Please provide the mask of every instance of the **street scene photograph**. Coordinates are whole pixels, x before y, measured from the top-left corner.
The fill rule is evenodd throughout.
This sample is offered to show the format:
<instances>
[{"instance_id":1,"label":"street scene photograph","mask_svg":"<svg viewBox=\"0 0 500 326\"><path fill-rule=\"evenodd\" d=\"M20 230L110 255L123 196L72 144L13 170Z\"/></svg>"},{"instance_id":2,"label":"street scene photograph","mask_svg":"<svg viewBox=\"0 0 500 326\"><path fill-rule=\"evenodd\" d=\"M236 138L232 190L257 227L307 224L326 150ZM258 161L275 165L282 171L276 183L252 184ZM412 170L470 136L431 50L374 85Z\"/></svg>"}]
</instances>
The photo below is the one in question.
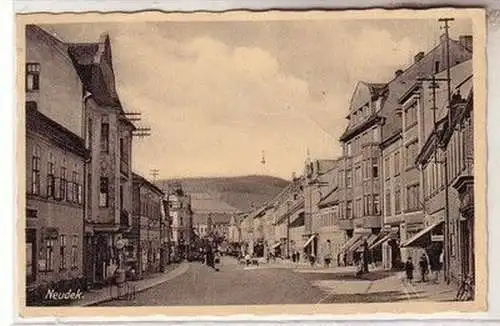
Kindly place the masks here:
<instances>
[{"instance_id":1,"label":"street scene photograph","mask_svg":"<svg viewBox=\"0 0 500 326\"><path fill-rule=\"evenodd\" d=\"M117 20L48 22L24 19L18 74L23 94L18 114L23 119L25 164L22 194L23 200L22 269L23 295L25 307L85 307L306 305L378 303L437 303L470 304L479 299L477 289L485 279L478 277L478 262L484 254L477 251L478 173L486 164L478 159L477 99L486 91L477 87L477 47L474 20L456 9L445 14L414 17L410 15L332 19L290 19L285 12L270 19L167 19L126 21Z\"/></svg>"}]
</instances>

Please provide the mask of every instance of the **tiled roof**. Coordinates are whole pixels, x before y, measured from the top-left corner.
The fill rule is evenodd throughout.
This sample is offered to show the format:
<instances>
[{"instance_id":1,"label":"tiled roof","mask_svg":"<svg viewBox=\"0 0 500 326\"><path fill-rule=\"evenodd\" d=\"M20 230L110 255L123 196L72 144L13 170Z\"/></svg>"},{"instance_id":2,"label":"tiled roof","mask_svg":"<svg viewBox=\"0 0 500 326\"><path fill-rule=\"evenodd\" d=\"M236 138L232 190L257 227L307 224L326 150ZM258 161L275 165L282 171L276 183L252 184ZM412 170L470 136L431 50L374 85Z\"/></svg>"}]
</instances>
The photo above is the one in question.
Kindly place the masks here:
<instances>
[{"instance_id":1,"label":"tiled roof","mask_svg":"<svg viewBox=\"0 0 500 326\"><path fill-rule=\"evenodd\" d=\"M88 158L90 155L89 151L86 149L84 140L63 126L59 124L34 108L27 106L26 109L26 128L27 132L35 132L49 139L60 147L72 152L84 158Z\"/></svg>"}]
</instances>

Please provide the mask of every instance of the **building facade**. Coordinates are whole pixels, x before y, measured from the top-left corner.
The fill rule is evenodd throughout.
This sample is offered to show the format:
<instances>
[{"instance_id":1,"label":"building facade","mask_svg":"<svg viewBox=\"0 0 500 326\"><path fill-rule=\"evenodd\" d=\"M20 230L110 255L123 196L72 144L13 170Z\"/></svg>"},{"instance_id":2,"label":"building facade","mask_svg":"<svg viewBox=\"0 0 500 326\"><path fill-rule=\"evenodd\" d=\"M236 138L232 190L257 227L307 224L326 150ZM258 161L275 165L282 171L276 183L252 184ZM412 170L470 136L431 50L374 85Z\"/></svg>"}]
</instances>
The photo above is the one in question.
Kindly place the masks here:
<instances>
[{"instance_id":1,"label":"building facade","mask_svg":"<svg viewBox=\"0 0 500 326\"><path fill-rule=\"evenodd\" d=\"M357 250L364 240L371 242L378 236L382 227L381 195L382 195L381 173L379 169L381 157L380 143L381 139L381 129L384 120L381 116L380 112L387 90L387 85L359 82L352 97L348 117L348 126L340 139L343 149L343 156L339 166L339 218L338 225L346 234L348 240L342 250L343 260L347 264L353 264L358 258Z\"/></svg>"},{"instance_id":2,"label":"building facade","mask_svg":"<svg viewBox=\"0 0 500 326\"><path fill-rule=\"evenodd\" d=\"M83 278L83 259L82 255L84 204L83 181L85 164L89 156L83 137L81 92L82 84L67 53L67 45L36 26L26 26L26 57L25 82L26 100L25 107L26 129L26 283L28 292L43 283L80 282ZM28 299L35 298L29 294Z\"/></svg>"},{"instance_id":3,"label":"building facade","mask_svg":"<svg viewBox=\"0 0 500 326\"><path fill-rule=\"evenodd\" d=\"M187 249L191 247L194 232L193 227L193 212L191 206L191 197L189 194L185 193L180 184L173 184L167 196L169 214L171 221L171 232L170 236L171 242L171 252L184 257Z\"/></svg>"},{"instance_id":4,"label":"building facade","mask_svg":"<svg viewBox=\"0 0 500 326\"><path fill-rule=\"evenodd\" d=\"M123 238L123 233L130 231L132 219L132 175L131 171L132 141L133 132L136 128L128 118L121 104L116 91L109 35L103 34L97 43L69 44L68 52L83 83L82 97L83 95L85 133L86 143L91 154L91 160L87 165L86 176L86 204L84 253L86 274L89 282L100 284L108 282L113 275L114 270L123 263L122 251L117 248L117 241Z\"/></svg>"},{"instance_id":5,"label":"building facade","mask_svg":"<svg viewBox=\"0 0 500 326\"><path fill-rule=\"evenodd\" d=\"M385 121L382 128L382 144L383 202L384 230L392 234L386 241L381 244L383 253L383 265L387 268L400 268L403 262L410 257L415 261L425 252L419 247L400 246L422 230L426 214L423 202L424 195L423 178L415 163L417 156L425 141L423 126L427 121L433 121L430 116L425 120L422 114L424 101L429 101L430 97L424 97L417 91L423 79L427 79L436 74L442 73L446 66L446 37L441 37L439 44L428 52L420 52L415 55L413 64L406 69L396 71L394 79L388 83L382 106L381 113ZM470 59L472 54L461 37L461 41L450 40L450 64L455 65Z\"/></svg>"},{"instance_id":6,"label":"building facade","mask_svg":"<svg viewBox=\"0 0 500 326\"><path fill-rule=\"evenodd\" d=\"M448 103L447 88L443 86L440 91L432 95L431 80L421 84L419 95L422 99L422 114L425 122L421 127L425 140L416 160L422 175L425 216L423 229L403 244L404 247L418 247L425 250L431 261L436 260L439 255L443 254L446 280L458 282L468 275L474 274L473 229L473 197L473 159L472 88L472 64L470 60L452 67L450 71L452 89L451 110L447 110ZM435 75L436 79L442 79L444 73ZM430 109L437 107L436 114Z\"/></svg>"},{"instance_id":7,"label":"building facade","mask_svg":"<svg viewBox=\"0 0 500 326\"><path fill-rule=\"evenodd\" d=\"M163 203L164 193L155 185L136 173L133 173L133 198L132 225L131 230L124 235L127 242L125 249L125 259L126 263L134 268L139 276L149 272L159 272L166 262L165 256L167 243L165 238L166 222L163 207Z\"/></svg>"}]
</instances>

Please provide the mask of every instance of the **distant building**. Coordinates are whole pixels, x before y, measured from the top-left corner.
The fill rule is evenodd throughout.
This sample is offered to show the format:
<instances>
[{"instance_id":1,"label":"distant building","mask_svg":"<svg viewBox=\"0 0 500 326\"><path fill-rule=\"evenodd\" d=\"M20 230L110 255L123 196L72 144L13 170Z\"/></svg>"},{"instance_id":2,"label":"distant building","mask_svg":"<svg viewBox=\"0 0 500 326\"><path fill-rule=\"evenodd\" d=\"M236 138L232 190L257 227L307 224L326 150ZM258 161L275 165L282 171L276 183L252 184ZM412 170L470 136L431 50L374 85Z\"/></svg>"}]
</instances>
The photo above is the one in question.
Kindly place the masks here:
<instances>
[{"instance_id":1,"label":"distant building","mask_svg":"<svg viewBox=\"0 0 500 326\"><path fill-rule=\"evenodd\" d=\"M140 275L147 272L159 272L161 268L161 263L165 262L163 257L166 244L164 239L165 221L162 201L165 194L159 188L138 174L133 173L133 204L132 229L124 235L128 242L125 248L125 254L126 263L135 267L136 272Z\"/></svg>"},{"instance_id":2,"label":"distant building","mask_svg":"<svg viewBox=\"0 0 500 326\"><path fill-rule=\"evenodd\" d=\"M187 249L191 246L193 238L193 213L191 205L191 196L185 192L180 184L173 184L171 187L167 195L168 209L171 221L171 235L170 237L174 252L179 253L183 255Z\"/></svg>"},{"instance_id":3,"label":"distant building","mask_svg":"<svg viewBox=\"0 0 500 326\"><path fill-rule=\"evenodd\" d=\"M26 26L26 61L25 80L26 102L25 106L26 130L26 283L28 291L45 282L78 281L83 277L83 259L82 255L83 237L84 199L83 191L84 167L89 155L84 143L82 120L83 113L81 100L82 84L67 53L67 46L35 25ZM34 295L28 295L27 300L34 299Z\"/></svg>"},{"instance_id":4,"label":"distant building","mask_svg":"<svg viewBox=\"0 0 500 326\"><path fill-rule=\"evenodd\" d=\"M318 205L321 200L322 196L332 184L334 179L337 176L332 173L327 173L332 171L336 165L336 161L332 160L317 160L311 161L307 160L305 164L304 173L304 232L303 236L306 247L302 248L305 254L312 255L319 258L319 256L324 254L325 249L322 245L327 239L320 239L319 233L324 221L320 217L320 209ZM339 171L335 170L336 174Z\"/></svg>"},{"instance_id":5,"label":"distant building","mask_svg":"<svg viewBox=\"0 0 500 326\"><path fill-rule=\"evenodd\" d=\"M335 161L333 167L325 172L320 176L324 183L326 183L326 187L322 187L320 193L321 197L317 204L318 210L314 217L314 229L317 230L319 242L318 251L323 263L325 257L330 257L332 265L343 265L341 252L347 240L345 232L338 227L337 222L339 218L338 178L338 172L341 161Z\"/></svg>"}]
</instances>

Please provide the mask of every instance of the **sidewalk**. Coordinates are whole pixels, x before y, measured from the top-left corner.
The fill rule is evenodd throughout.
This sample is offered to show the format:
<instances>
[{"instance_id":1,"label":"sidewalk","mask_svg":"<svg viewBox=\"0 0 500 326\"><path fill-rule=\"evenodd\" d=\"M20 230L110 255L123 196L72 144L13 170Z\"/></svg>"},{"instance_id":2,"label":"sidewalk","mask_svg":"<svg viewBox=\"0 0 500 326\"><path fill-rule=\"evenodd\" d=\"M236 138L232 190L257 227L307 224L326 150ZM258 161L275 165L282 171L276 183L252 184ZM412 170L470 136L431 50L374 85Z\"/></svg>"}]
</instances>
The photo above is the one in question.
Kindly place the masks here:
<instances>
[{"instance_id":1,"label":"sidewalk","mask_svg":"<svg viewBox=\"0 0 500 326\"><path fill-rule=\"evenodd\" d=\"M411 293L412 292L418 294L418 299L424 300L439 301L455 301L456 297L457 289L455 286L447 284L443 281L436 283L432 281L424 282L418 282L418 281L410 284L404 283Z\"/></svg>"},{"instance_id":2,"label":"sidewalk","mask_svg":"<svg viewBox=\"0 0 500 326\"><path fill-rule=\"evenodd\" d=\"M186 272L188 268L188 263L182 263L176 266L172 266L174 269L168 270L170 266L167 266L167 271L163 273L158 273L144 279L136 281L129 282L130 285L134 285L136 289L136 293L143 291L163 283L172 279ZM111 295L110 286L100 289L90 290L83 295L83 299L72 302L72 306L90 306L109 301L113 300L113 297ZM116 288L112 291L116 296Z\"/></svg>"}]
</instances>

